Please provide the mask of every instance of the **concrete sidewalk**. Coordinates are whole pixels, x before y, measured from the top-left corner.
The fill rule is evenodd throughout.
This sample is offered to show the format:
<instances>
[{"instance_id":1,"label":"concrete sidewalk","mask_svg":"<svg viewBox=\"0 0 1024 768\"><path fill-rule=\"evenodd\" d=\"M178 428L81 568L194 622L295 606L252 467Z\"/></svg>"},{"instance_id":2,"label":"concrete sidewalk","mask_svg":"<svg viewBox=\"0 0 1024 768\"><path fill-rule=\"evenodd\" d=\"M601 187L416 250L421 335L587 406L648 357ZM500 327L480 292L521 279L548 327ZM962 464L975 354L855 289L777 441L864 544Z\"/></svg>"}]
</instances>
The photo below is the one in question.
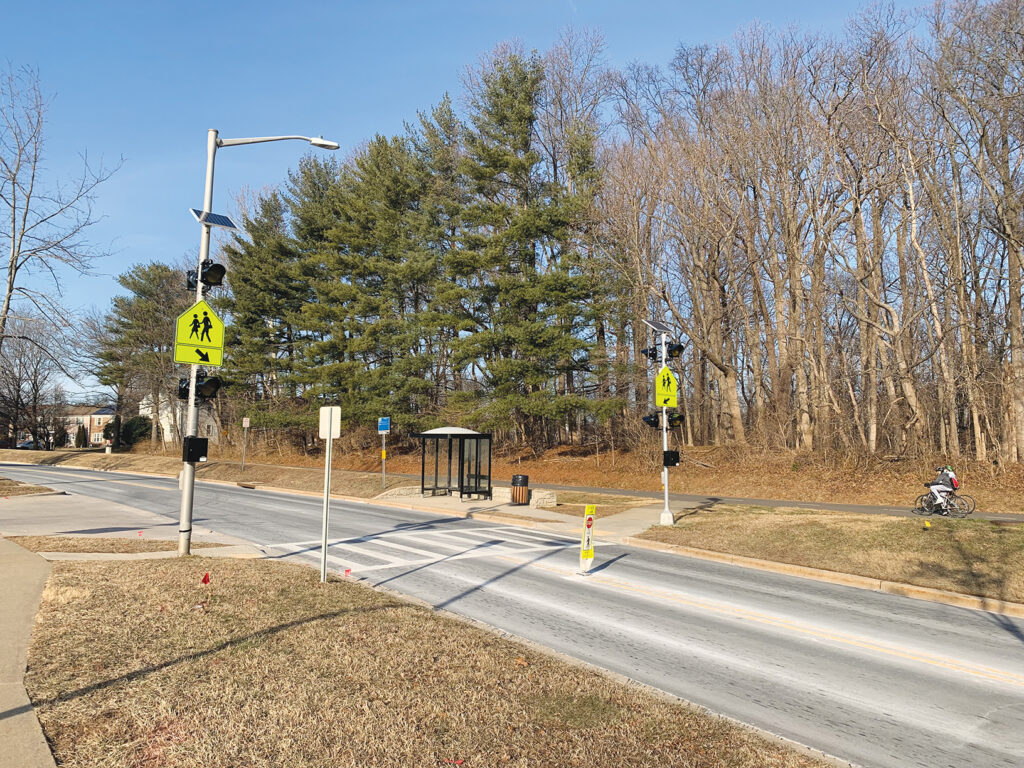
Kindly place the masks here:
<instances>
[{"instance_id":1,"label":"concrete sidewalk","mask_svg":"<svg viewBox=\"0 0 1024 768\"><path fill-rule=\"evenodd\" d=\"M55 763L23 684L30 636L50 567L44 559L0 537L0 582L5 586L0 592L0 746L0 768L52 768Z\"/></svg>"},{"instance_id":2,"label":"concrete sidewalk","mask_svg":"<svg viewBox=\"0 0 1024 768\"><path fill-rule=\"evenodd\" d=\"M138 538L140 533L147 539L176 540L178 524L176 520L113 502L81 495L46 494L14 497L0 501L0 536L59 536L121 538ZM218 534L207 528L195 524L193 528L193 541L199 541L236 544L247 544L244 540Z\"/></svg>"},{"instance_id":3,"label":"concrete sidewalk","mask_svg":"<svg viewBox=\"0 0 1024 768\"><path fill-rule=\"evenodd\" d=\"M505 522L572 535L582 534L584 516L564 514L548 509L502 503L486 500L461 500L456 496L418 497L384 495L370 499L346 499L364 503L445 514L495 522ZM627 538L634 537L658 524L664 503L659 500L606 517L602 516L602 505L597 505L595 517L595 535L608 542L623 543ZM669 507L676 518L687 511L701 506L697 501L672 500Z\"/></svg>"}]
</instances>

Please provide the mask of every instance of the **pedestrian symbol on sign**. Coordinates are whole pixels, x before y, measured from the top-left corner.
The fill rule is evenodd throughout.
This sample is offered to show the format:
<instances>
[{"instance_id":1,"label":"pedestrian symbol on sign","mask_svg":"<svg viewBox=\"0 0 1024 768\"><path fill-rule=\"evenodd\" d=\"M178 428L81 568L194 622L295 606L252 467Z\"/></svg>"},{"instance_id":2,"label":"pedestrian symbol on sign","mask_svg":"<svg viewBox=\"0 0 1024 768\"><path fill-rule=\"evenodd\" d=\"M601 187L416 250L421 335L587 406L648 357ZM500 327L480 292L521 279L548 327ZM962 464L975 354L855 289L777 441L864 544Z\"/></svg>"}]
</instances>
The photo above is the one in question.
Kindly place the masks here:
<instances>
[{"instance_id":1,"label":"pedestrian symbol on sign","mask_svg":"<svg viewBox=\"0 0 1024 768\"><path fill-rule=\"evenodd\" d=\"M223 366L224 334L224 324L209 305L204 301L199 301L178 317L175 324L174 361L178 363L193 364L201 363L208 366Z\"/></svg>"},{"instance_id":2,"label":"pedestrian symbol on sign","mask_svg":"<svg viewBox=\"0 0 1024 768\"><path fill-rule=\"evenodd\" d=\"M676 408L678 404L678 382L675 376L667 366L663 366L659 372L655 381L656 387L656 407Z\"/></svg>"}]
</instances>

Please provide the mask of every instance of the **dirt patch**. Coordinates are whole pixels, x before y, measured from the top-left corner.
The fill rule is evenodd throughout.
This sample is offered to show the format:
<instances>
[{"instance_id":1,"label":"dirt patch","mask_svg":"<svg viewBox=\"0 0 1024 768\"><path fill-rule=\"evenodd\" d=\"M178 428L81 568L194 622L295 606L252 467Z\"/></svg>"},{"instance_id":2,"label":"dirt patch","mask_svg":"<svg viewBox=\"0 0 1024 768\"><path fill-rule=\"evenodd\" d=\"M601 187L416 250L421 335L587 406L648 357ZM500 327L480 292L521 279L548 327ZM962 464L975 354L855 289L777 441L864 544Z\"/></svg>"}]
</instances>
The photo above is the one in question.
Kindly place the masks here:
<instances>
[{"instance_id":1,"label":"dirt patch","mask_svg":"<svg viewBox=\"0 0 1024 768\"><path fill-rule=\"evenodd\" d=\"M791 509L787 510L719 505L710 509L684 513L673 527L654 527L641 537L668 543L963 593L1024 604L1024 525L1001 525L981 520L953 520L932 517L927 519L839 513Z\"/></svg>"},{"instance_id":2,"label":"dirt patch","mask_svg":"<svg viewBox=\"0 0 1024 768\"><path fill-rule=\"evenodd\" d=\"M456 765L481 768L496 766L710 766L794 768L821 764L738 727L491 634L360 585L339 581L321 585L315 569L267 561L228 561L196 558L175 560L54 564L33 634L26 685L58 764L91 767L244 765L248 768L374 765L386 768ZM209 587L199 580L209 570Z\"/></svg>"},{"instance_id":3,"label":"dirt patch","mask_svg":"<svg viewBox=\"0 0 1024 768\"><path fill-rule=\"evenodd\" d=\"M27 536L8 537L9 540L33 552L105 553L115 553L124 554L163 551L172 551L177 549L178 541L123 537L110 538L94 537ZM191 544L192 548L209 548L225 546L219 543L197 541L193 540Z\"/></svg>"},{"instance_id":4,"label":"dirt patch","mask_svg":"<svg viewBox=\"0 0 1024 768\"><path fill-rule=\"evenodd\" d=\"M597 506L596 515L600 520L627 510L657 503L657 500L645 497L632 497L616 494L604 494L569 491L557 491L557 505L542 508L580 518L585 514L586 506L592 504Z\"/></svg>"}]
</instances>

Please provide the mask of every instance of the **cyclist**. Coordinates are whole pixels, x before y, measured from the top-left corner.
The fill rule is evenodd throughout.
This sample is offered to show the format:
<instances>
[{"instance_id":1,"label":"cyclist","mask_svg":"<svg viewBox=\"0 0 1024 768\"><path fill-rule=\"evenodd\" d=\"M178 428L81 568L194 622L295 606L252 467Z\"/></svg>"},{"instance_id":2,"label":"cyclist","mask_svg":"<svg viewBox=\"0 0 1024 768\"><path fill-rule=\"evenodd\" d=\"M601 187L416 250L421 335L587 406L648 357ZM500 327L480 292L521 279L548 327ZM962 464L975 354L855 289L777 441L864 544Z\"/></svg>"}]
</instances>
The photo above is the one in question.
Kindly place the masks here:
<instances>
[{"instance_id":1,"label":"cyclist","mask_svg":"<svg viewBox=\"0 0 1024 768\"><path fill-rule=\"evenodd\" d=\"M935 507L939 514L946 515L946 497L960 487L952 466L947 465L944 467L937 467L936 470L939 474L937 478L931 482L925 484L935 498Z\"/></svg>"}]
</instances>

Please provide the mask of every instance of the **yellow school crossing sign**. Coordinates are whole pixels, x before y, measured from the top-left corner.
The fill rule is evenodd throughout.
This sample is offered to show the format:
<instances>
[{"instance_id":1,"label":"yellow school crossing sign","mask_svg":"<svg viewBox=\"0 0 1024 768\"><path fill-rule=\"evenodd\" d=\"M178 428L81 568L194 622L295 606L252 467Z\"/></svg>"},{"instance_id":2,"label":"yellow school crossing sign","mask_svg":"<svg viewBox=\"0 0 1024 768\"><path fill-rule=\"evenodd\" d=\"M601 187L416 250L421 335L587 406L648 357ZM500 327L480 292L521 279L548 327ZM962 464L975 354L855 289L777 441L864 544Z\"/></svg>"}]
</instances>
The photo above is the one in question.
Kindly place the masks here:
<instances>
[{"instance_id":1,"label":"yellow school crossing sign","mask_svg":"<svg viewBox=\"0 0 1024 768\"><path fill-rule=\"evenodd\" d=\"M677 408L678 404L678 382L675 376L667 366L663 366L656 376L656 388L655 403L657 407Z\"/></svg>"},{"instance_id":2,"label":"yellow school crossing sign","mask_svg":"<svg viewBox=\"0 0 1024 768\"><path fill-rule=\"evenodd\" d=\"M205 300L200 300L177 318L175 336L174 361L178 363L191 364L198 364L210 367L218 367L223 365L224 333L225 325Z\"/></svg>"}]
</instances>

